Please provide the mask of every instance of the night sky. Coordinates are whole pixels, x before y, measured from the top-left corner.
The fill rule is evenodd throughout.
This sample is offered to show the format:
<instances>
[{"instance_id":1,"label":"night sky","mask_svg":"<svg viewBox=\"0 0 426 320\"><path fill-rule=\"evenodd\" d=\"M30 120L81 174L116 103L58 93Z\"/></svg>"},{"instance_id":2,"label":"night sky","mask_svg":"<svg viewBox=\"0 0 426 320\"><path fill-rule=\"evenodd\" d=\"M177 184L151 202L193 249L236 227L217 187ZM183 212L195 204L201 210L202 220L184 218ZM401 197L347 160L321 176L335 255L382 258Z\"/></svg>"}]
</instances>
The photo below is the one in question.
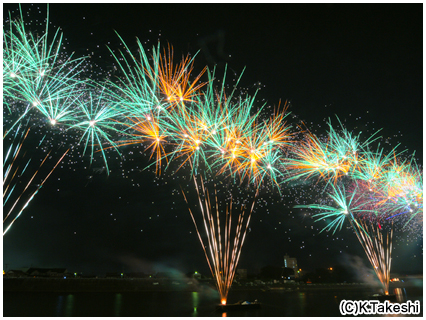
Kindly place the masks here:
<instances>
[{"instance_id":1,"label":"night sky","mask_svg":"<svg viewBox=\"0 0 426 320\"><path fill-rule=\"evenodd\" d=\"M114 29L133 50L137 37L149 48L158 43L173 45L175 56L200 51L195 59L195 74L206 65L223 70L227 63L230 75L239 74L245 69L240 85L253 92L258 88L257 105L278 105L279 101L290 101L290 111L316 132L325 129L328 118L335 120L336 114L349 130L370 134L383 127L380 134L388 143L388 152L399 143L398 151L407 150L407 155L416 151L417 163L422 164L423 132L423 47L422 4L237 4L50 4L50 20L54 26L61 27L65 37L66 51L78 57L90 55L89 61L100 74L110 71L114 61L105 45L117 50L120 42ZM27 267L64 267L71 271L86 274L101 274L107 272L124 272L173 270L184 273L197 270L207 274L208 266L179 187L192 188L188 173L183 170L173 175L171 171L156 179L154 169L143 170L149 162L147 157L135 157L131 146L122 149L124 158L120 159L117 154L110 153L111 173L108 177L102 169L103 163L100 157L91 165L88 157L64 160L3 239L3 269ZM349 228L334 234L319 231L325 226L292 207L297 197L310 203L308 186L292 184L280 197L276 189L264 188L256 207L242 252L240 266L253 271L267 265L282 266L285 253L297 258L300 268L310 270L342 264L352 268L354 257L359 256L368 268L369 263L356 237ZM422 272L422 234L395 237L392 271L404 274ZM24 4L24 18L43 21L47 6ZM3 17L10 9L16 14L17 5L3 4Z\"/></svg>"}]
</instances>

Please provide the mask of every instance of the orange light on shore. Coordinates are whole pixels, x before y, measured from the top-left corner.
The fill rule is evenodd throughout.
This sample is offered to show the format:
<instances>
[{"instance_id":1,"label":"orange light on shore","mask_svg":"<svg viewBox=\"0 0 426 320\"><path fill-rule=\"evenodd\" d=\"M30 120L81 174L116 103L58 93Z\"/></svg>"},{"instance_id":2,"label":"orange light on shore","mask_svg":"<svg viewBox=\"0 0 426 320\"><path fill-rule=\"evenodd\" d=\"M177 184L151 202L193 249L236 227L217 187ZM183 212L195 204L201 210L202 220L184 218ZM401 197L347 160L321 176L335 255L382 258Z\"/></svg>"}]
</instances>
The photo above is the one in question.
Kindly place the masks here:
<instances>
[{"instance_id":1,"label":"orange light on shore","mask_svg":"<svg viewBox=\"0 0 426 320\"><path fill-rule=\"evenodd\" d=\"M222 305L226 305L226 299L222 299L221 301Z\"/></svg>"}]
</instances>

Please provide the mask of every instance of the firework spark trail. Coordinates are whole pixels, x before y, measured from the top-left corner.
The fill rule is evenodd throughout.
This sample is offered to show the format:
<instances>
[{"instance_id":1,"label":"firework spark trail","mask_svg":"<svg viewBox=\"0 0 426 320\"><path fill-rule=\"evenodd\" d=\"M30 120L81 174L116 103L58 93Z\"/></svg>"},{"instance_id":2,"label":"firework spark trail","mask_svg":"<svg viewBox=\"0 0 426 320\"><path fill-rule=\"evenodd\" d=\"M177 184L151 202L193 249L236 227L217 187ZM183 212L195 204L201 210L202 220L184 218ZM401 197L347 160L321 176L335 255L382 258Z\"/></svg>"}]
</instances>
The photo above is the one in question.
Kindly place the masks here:
<instances>
[{"instance_id":1,"label":"firework spark trail","mask_svg":"<svg viewBox=\"0 0 426 320\"><path fill-rule=\"evenodd\" d=\"M356 195L358 190L356 189L351 193L349 198L347 194L344 185L336 185L338 186L331 185L332 192L327 195L336 203L337 207L325 205L316 204L300 205L296 205L295 208L306 208L322 210L323 212L318 213L313 215L314 218L318 218L314 221L326 220L324 219L332 218L331 222L328 223L320 232L333 230L333 235L337 230L341 230L341 229L346 218L350 221L354 220L357 213L362 212L367 212L367 210L362 208L363 204L353 205L355 195Z\"/></svg>"},{"instance_id":2,"label":"firework spark trail","mask_svg":"<svg viewBox=\"0 0 426 320\"><path fill-rule=\"evenodd\" d=\"M29 180L25 187L20 196L18 196L16 200L7 214L3 222L7 219L13 210L17 203L18 203L22 196L28 188L35 177L39 171L39 170L45 162L48 157L49 157L50 153L50 151L46 156L41 163L39 167L32 176Z\"/></svg>"},{"instance_id":3,"label":"firework spark trail","mask_svg":"<svg viewBox=\"0 0 426 320\"><path fill-rule=\"evenodd\" d=\"M8 152L7 151L3 164L3 168L7 164L7 169L5 170L3 184L4 185L9 176L9 172L10 173L22 147L23 143L28 135L30 128L28 128L25 133L21 137L15 148L15 150L11 156L13 157L13 158L8 165L10 151L12 150L13 144L13 142L10 146ZM20 126L19 126L16 131L14 138L14 141L20 131ZM4 195L6 191L5 189L4 193ZM16 170L15 173L13 176L16 174Z\"/></svg>"},{"instance_id":4,"label":"firework spark trail","mask_svg":"<svg viewBox=\"0 0 426 320\"><path fill-rule=\"evenodd\" d=\"M119 51L119 55L115 53L112 49L108 48L124 78L117 78L117 83L108 79L106 83L107 93L106 97L110 102L119 106L126 112L126 116L142 118L147 114L154 112L159 113L167 107L158 96L157 92L159 91L156 80L159 72L159 46L153 49L152 62L150 63L149 59L139 39L137 40L139 59L136 59L127 45L121 37L117 35L122 42L126 51L130 57Z\"/></svg>"},{"instance_id":5,"label":"firework spark trail","mask_svg":"<svg viewBox=\"0 0 426 320\"><path fill-rule=\"evenodd\" d=\"M32 193L29 199L22 207L22 208L15 217L9 224L6 228L3 233L3 237L5 235L7 231L11 228L13 224L21 215L24 210L28 205L30 202L39 191L49 177L68 152L71 149L68 149L61 157L49 173L40 184L37 189L37 190ZM12 208L7 215L3 220L3 224L5 221L9 216L14 207L21 196L20 196L13 206ZM37 171L31 179L31 180L25 188L24 192L25 192L28 186L37 173L39 171ZM49 152L48 156L51 153ZM44 158L43 163L45 159Z\"/></svg>"},{"instance_id":6,"label":"firework spark trail","mask_svg":"<svg viewBox=\"0 0 426 320\"><path fill-rule=\"evenodd\" d=\"M330 206L313 204L311 205L300 205L295 207L302 208L307 208L323 210L323 212L313 215L313 217L319 217L316 221L330 218L334 218L321 231L334 229L333 235L339 227L340 230L346 218L348 218L350 224L354 230L358 239L364 250L379 280L382 284L385 294L389 294L389 279L391 263L392 242L393 228L391 228L390 236L387 234L387 241L384 243L382 233L385 232L380 223L381 215L377 216L378 207L370 201L366 201L365 193L357 184L348 195L343 186L342 190L331 185L334 189L334 193L328 195L337 203L338 209Z\"/></svg>"},{"instance_id":7,"label":"firework spark trail","mask_svg":"<svg viewBox=\"0 0 426 320\"><path fill-rule=\"evenodd\" d=\"M34 197L38 192L43 185L65 156L68 152L69 148L60 158L56 164L39 185L36 191L33 192L28 201L24 204L22 208L9 225L4 232L3 237L18 217L21 215L24 210L28 205L28 204ZM46 160L49 156L51 151L49 151L46 156L41 163L39 167L32 176L25 187L12 206L4 219L3 218L3 223L6 223L5 222L10 215L21 198L31 184L35 177L39 172L41 167L42 167Z\"/></svg>"},{"instance_id":8,"label":"firework spark trail","mask_svg":"<svg viewBox=\"0 0 426 320\"><path fill-rule=\"evenodd\" d=\"M232 196L226 205L224 213L219 206L218 193L215 185L213 197L215 202L213 204L210 194L201 176L199 185L195 176L193 176L194 184L196 188L203 223L207 238L207 245L209 249L209 254L207 253L205 245L198 228L198 224L191 210L187 199L182 189L182 192L185 200L188 205L190 214L195 226L198 237L202 246L211 272L216 281L216 284L221 297L221 303L226 304L228 293L235 275L236 269L241 253L250 221L251 216L258 193L257 189L247 217L245 204L241 205L240 211L235 227L232 222L233 202Z\"/></svg>"},{"instance_id":9,"label":"firework spark trail","mask_svg":"<svg viewBox=\"0 0 426 320\"><path fill-rule=\"evenodd\" d=\"M164 58L159 54L159 62L158 75L156 79L150 79L156 82L161 92L166 98L171 108L172 108L178 104L186 102L196 102L192 99L198 98L200 88L201 88L207 83L203 82L197 83L208 68L206 67L197 75L191 83L190 79L191 73L193 70L194 58L190 58L189 55L183 57L179 64L174 66L173 61L173 48L168 45L168 54L164 51ZM152 69L148 75L155 74L156 69ZM155 54L153 56L154 59Z\"/></svg>"},{"instance_id":10,"label":"firework spark trail","mask_svg":"<svg viewBox=\"0 0 426 320\"><path fill-rule=\"evenodd\" d=\"M17 124L19 128L22 120L26 117L30 110L32 109L30 105L28 104L24 111L19 117L13 124L10 128L6 129L5 128L5 132L3 136L3 140L5 139L9 132L13 132L12 130L14 129ZM19 129L16 130L19 131Z\"/></svg>"},{"instance_id":11,"label":"firework spark trail","mask_svg":"<svg viewBox=\"0 0 426 320\"><path fill-rule=\"evenodd\" d=\"M364 222L359 222L355 221L354 225L356 226L356 235L364 250L377 276L383 287L385 296L389 294L389 287L391 263L393 227L390 232L386 234L386 242L383 241L383 230L376 226L370 223L370 227Z\"/></svg>"}]
</instances>

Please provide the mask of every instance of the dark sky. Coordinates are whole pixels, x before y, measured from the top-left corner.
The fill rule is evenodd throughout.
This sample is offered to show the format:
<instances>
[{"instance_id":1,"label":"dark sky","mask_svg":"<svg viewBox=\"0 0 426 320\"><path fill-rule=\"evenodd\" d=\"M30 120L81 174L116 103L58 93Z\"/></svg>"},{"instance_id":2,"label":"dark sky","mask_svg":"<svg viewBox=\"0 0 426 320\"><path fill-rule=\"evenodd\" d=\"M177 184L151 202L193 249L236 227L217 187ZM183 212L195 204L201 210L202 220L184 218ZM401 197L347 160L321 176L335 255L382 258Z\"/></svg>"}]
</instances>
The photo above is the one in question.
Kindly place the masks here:
<instances>
[{"instance_id":1,"label":"dark sky","mask_svg":"<svg viewBox=\"0 0 426 320\"><path fill-rule=\"evenodd\" d=\"M291 101L291 111L313 127L324 126L326 119L339 116L349 130L373 132L382 127L381 136L390 139L392 147L401 142L400 151L416 152L418 163L422 163L423 131L423 63L422 4L232 4L50 4L50 21L64 32L67 51L74 52L77 58L94 52L91 63L106 71L113 61L105 45L117 49L119 42L115 29L131 48L135 48L135 36L150 47L160 39L162 45L172 44L176 55L199 52L194 66L200 71L206 65L223 69L227 63L230 71L238 74L246 67L240 86L259 89L258 101L266 100L268 104L277 105L280 99ZM29 266L40 267L66 267L72 272L97 273L119 271L177 270L184 273L196 270L207 271L207 265L185 202L176 190L191 184L188 179L182 179L183 172L175 175L165 174L158 180L152 171L137 171L146 165L148 159L136 159L126 162L112 161L110 177L98 172L103 162L99 160L90 166L87 156L83 162L58 168L3 239L3 267L9 269ZM368 262L354 234L348 229L334 235L319 232L323 226L290 207L293 203L290 196L281 197L272 189L269 194L264 192L255 212L240 261L241 268L256 269L269 264L281 266L285 252L297 258L301 268L311 269L349 263L351 257L360 255L367 267ZM397 237L392 263L394 272L409 273L422 271L422 235L409 241ZM22 10L42 19L46 6L25 4ZM3 4L4 16L9 9L16 11L17 5ZM292 187L291 196L299 193ZM122 153L126 155L132 150L126 149Z\"/></svg>"}]
</instances>

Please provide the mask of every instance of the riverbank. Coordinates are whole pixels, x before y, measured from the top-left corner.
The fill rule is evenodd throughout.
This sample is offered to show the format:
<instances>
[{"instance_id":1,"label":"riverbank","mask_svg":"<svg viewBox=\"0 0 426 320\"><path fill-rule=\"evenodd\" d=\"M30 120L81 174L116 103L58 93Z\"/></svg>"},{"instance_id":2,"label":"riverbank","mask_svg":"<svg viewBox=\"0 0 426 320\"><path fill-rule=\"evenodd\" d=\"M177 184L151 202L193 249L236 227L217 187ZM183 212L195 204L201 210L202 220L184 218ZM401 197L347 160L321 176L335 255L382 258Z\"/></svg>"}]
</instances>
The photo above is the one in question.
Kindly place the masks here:
<instances>
[{"instance_id":1,"label":"riverbank","mask_svg":"<svg viewBox=\"0 0 426 320\"><path fill-rule=\"evenodd\" d=\"M65 292L69 293L84 292L136 292L159 291L176 291L199 292L211 289L215 289L215 284L213 280L193 280L189 279L181 280L143 278L143 279L134 278L128 279L93 279L71 278L64 279L52 278L3 278L3 292ZM261 290L265 291L274 290L298 291L327 290L350 290L370 287L371 286L363 283L337 284L305 284L294 283L290 284L258 285L236 284L230 289L234 291Z\"/></svg>"}]
</instances>

